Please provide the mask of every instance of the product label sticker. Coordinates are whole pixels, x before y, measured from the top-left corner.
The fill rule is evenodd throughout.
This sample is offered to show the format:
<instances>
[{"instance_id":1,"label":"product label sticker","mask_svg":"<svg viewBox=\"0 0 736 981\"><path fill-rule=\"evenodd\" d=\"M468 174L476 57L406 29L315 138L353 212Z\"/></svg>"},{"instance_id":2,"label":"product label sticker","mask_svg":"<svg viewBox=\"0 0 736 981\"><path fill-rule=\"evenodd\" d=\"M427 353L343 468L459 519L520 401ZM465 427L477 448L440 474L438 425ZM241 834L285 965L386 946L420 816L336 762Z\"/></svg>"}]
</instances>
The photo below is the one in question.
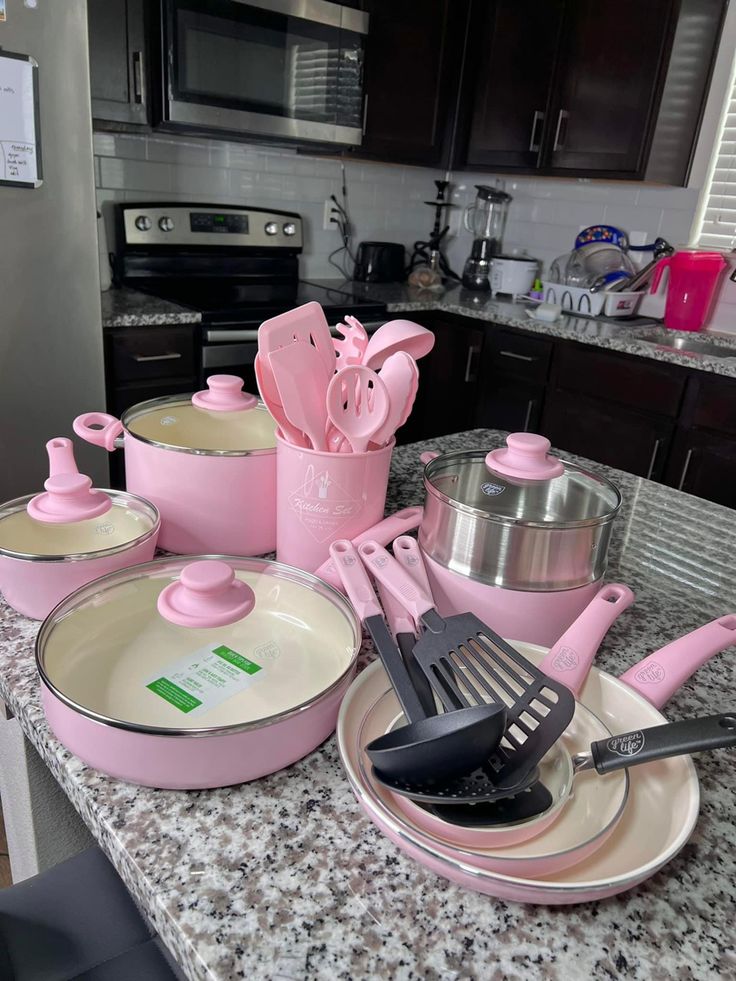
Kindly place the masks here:
<instances>
[{"instance_id":1,"label":"product label sticker","mask_svg":"<svg viewBox=\"0 0 736 981\"><path fill-rule=\"evenodd\" d=\"M263 673L263 667L224 644L214 644L199 649L173 663L146 683L146 688L187 715L203 714L252 685Z\"/></svg>"}]
</instances>

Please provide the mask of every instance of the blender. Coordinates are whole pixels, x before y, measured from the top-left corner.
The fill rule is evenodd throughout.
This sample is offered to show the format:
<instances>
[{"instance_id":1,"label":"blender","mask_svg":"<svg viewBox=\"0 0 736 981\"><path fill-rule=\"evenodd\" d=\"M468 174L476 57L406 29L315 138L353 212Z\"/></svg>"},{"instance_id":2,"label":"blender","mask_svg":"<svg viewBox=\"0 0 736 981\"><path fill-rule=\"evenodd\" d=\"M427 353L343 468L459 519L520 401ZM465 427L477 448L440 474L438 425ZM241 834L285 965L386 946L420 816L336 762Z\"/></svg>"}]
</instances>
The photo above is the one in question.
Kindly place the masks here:
<instances>
[{"instance_id":1,"label":"blender","mask_svg":"<svg viewBox=\"0 0 736 981\"><path fill-rule=\"evenodd\" d=\"M465 288L476 291L490 291L489 275L492 258L501 254L509 205L513 197L500 188L483 185L476 185L477 194L475 202L464 211L464 227L475 235L470 255L465 264L462 277L462 283Z\"/></svg>"}]
</instances>

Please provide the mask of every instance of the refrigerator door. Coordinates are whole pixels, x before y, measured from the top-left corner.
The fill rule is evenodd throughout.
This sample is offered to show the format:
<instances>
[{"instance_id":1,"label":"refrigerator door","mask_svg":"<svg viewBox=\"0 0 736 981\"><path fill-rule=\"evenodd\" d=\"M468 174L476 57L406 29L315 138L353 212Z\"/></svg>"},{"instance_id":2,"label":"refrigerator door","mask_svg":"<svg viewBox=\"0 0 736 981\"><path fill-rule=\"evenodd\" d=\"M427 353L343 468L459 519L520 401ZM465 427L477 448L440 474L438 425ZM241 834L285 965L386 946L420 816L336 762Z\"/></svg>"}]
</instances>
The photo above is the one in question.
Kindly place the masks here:
<instances>
[{"instance_id":1,"label":"refrigerator door","mask_svg":"<svg viewBox=\"0 0 736 981\"><path fill-rule=\"evenodd\" d=\"M5 0L6 20L0 22L0 46L7 51L29 55L38 62L40 132L44 182L36 189L0 185L0 298L0 501L42 488L47 472L45 444L52 436L71 435L74 416L105 403L93 152L92 143L86 1L80 0L25 5L24 0ZM108 484L106 456L81 442L78 448L78 466L100 487Z\"/></svg>"}]
</instances>

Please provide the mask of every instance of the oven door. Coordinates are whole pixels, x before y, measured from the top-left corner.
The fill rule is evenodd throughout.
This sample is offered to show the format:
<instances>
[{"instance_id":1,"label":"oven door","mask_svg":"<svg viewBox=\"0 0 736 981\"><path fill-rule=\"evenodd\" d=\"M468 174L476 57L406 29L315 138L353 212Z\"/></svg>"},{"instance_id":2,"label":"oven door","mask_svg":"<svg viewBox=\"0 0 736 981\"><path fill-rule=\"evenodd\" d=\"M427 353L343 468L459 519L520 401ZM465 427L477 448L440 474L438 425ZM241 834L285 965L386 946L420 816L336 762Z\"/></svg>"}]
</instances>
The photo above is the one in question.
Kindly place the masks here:
<instances>
[{"instance_id":1,"label":"oven door","mask_svg":"<svg viewBox=\"0 0 736 981\"><path fill-rule=\"evenodd\" d=\"M358 10L322 0L161 0L164 80L163 107L165 122L208 129L326 143L359 144L362 138L362 82L363 50L369 15Z\"/></svg>"}]
</instances>

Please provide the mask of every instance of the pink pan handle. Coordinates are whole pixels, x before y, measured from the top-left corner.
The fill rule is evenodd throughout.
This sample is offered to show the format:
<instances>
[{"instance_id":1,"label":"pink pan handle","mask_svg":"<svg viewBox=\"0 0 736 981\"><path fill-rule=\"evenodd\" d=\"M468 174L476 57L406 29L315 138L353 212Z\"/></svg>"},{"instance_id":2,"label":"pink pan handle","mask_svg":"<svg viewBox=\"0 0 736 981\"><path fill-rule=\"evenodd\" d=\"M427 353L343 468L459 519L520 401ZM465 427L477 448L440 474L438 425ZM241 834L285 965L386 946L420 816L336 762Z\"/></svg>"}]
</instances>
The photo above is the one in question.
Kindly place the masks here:
<instances>
[{"instance_id":1,"label":"pink pan handle","mask_svg":"<svg viewBox=\"0 0 736 981\"><path fill-rule=\"evenodd\" d=\"M54 477L60 474L77 474L78 470L75 459L72 440L65 437L56 437L46 442L46 448L49 460L49 476Z\"/></svg>"},{"instance_id":2,"label":"pink pan handle","mask_svg":"<svg viewBox=\"0 0 736 981\"><path fill-rule=\"evenodd\" d=\"M236 578L234 571L226 562L215 560L201 560L184 565L179 579L165 587L158 596L157 607L162 617L174 624L192 628L206 628L223 626L239 621L252 611L255 604L255 594L247 584Z\"/></svg>"},{"instance_id":3,"label":"pink pan handle","mask_svg":"<svg viewBox=\"0 0 736 981\"><path fill-rule=\"evenodd\" d=\"M352 542L343 539L332 543L329 550L347 595L361 621L373 616L382 616L382 611L365 568Z\"/></svg>"},{"instance_id":4,"label":"pink pan handle","mask_svg":"<svg viewBox=\"0 0 736 981\"><path fill-rule=\"evenodd\" d=\"M113 451L116 447L115 442L123 431L123 425L117 418L106 413L96 412L89 412L76 417L73 422L73 430L81 438L94 445L102 447L109 451Z\"/></svg>"},{"instance_id":5,"label":"pink pan handle","mask_svg":"<svg viewBox=\"0 0 736 981\"><path fill-rule=\"evenodd\" d=\"M211 375L207 380L208 389L195 393L192 397L192 404L197 407L213 411L237 411L253 408L259 402L256 396L242 391L244 380L237 376L226 374Z\"/></svg>"},{"instance_id":6,"label":"pink pan handle","mask_svg":"<svg viewBox=\"0 0 736 981\"><path fill-rule=\"evenodd\" d=\"M564 471L564 466L560 459L549 453L551 446L550 442L546 437L531 433L510 433L506 440L507 447L490 451L486 457L486 465L496 473L514 478L533 480L547 480L561 475Z\"/></svg>"},{"instance_id":7,"label":"pink pan handle","mask_svg":"<svg viewBox=\"0 0 736 981\"><path fill-rule=\"evenodd\" d=\"M736 643L736 614L729 614L704 625L653 653L625 672L619 679L644 696L655 708L661 708L678 688L699 668L716 654Z\"/></svg>"},{"instance_id":8,"label":"pink pan handle","mask_svg":"<svg viewBox=\"0 0 736 981\"><path fill-rule=\"evenodd\" d=\"M373 576L378 580L411 615L415 622L418 622L422 614L434 608L434 602L396 560L377 541L367 541L359 546L358 552L364 563Z\"/></svg>"},{"instance_id":9,"label":"pink pan handle","mask_svg":"<svg viewBox=\"0 0 736 981\"><path fill-rule=\"evenodd\" d=\"M420 462L425 465L437 458L442 454L436 451L426 451L420 454Z\"/></svg>"},{"instance_id":10,"label":"pink pan handle","mask_svg":"<svg viewBox=\"0 0 736 981\"><path fill-rule=\"evenodd\" d=\"M389 516L353 539L353 544L357 547L365 541L374 540L383 545L387 545L399 535L413 530L420 526L423 515L423 507L416 506L400 510ZM330 557L315 571L314 575L324 580L337 589L342 589L341 581L333 561Z\"/></svg>"},{"instance_id":11,"label":"pink pan handle","mask_svg":"<svg viewBox=\"0 0 736 981\"><path fill-rule=\"evenodd\" d=\"M603 586L574 622L552 647L540 665L540 669L550 677L566 685L575 695L579 693L586 679L595 656L602 641L610 627L620 614L635 601L634 593L624 584L608 584Z\"/></svg>"},{"instance_id":12,"label":"pink pan handle","mask_svg":"<svg viewBox=\"0 0 736 981\"><path fill-rule=\"evenodd\" d=\"M384 611L386 620L395 640L398 634L406 633L414 635L416 631L414 622L403 606L391 594L382 583L377 583L378 593L381 605Z\"/></svg>"}]
</instances>

